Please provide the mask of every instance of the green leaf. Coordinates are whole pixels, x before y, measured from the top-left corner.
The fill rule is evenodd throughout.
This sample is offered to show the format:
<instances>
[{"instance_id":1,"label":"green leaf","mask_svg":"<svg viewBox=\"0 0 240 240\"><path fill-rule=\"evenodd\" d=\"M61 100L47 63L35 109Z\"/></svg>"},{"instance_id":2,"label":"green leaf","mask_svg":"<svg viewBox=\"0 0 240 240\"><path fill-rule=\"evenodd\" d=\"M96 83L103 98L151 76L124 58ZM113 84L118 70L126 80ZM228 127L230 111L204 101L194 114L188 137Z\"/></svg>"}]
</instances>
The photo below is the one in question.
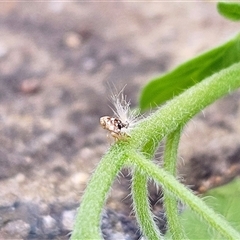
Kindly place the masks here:
<instances>
[{"instance_id":1,"label":"green leaf","mask_svg":"<svg viewBox=\"0 0 240 240\"><path fill-rule=\"evenodd\" d=\"M141 110L146 110L146 109L155 107L161 104L179 94L188 88L192 86L201 81L207 77L223 69L228 67L233 64L240 61L240 33L235 38L218 47L211 50L202 54L195 58L184 63L176 68L172 71L162 76L156 78L149 82L143 90L140 97L140 106Z\"/></svg>"},{"instance_id":2,"label":"green leaf","mask_svg":"<svg viewBox=\"0 0 240 240\"><path fill-rule=\"evenodd\" d=\"M211 190L203 196L207 205L214 209L218 213L222 216L226 218L226 219L234 228L240 232L240 207L239 203L240 195L240 179L236 179L228 184ZM205 239L203 240L212 239L222 239L221 235L217 232L210 231L208 226L203 222L199 220L196 216L191 210L187 209L181 215L182 222L188 239Z\"/></svg>"},{"instance_id":3,"label":"green leaf","mask_svg":"<svg viewBox=\"0 0 240 240\"><path fill-rule=\"evenodd\" d=\"M219 2L217 5L218 12L223 16L228 19L232 20L233 21L240 21L240 3L233 2L229 3L225 2Z\"/></svg>"}]
</instances>

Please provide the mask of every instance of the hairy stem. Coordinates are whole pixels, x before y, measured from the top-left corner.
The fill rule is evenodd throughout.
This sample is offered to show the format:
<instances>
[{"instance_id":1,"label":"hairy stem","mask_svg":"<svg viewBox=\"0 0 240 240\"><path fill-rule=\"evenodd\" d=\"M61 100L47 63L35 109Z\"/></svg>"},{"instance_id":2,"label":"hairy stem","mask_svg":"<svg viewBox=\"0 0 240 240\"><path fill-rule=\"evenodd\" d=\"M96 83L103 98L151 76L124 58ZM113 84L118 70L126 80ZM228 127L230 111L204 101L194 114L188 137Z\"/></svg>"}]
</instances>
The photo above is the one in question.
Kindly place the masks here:
<instances>
[{"instance_id":1,"label":"hairy stem","mask_svg":"<svg viewBox=\"0 0 240 240\"><path fill-rule=\"evenodd\" d=\"M168 228L171 234L173 240L184 239L186 239L183 228L180 222L178 211L178 203L176 199L172 195L167 192L164 192L164 205L166 213L168 225ZM178 128L178 129L168 135L167 138L165 146L164 157L164 165L163 165L165 170L174 176L176 175L177 153L180 136L181 132L181 128Z\"/></svg>"},{"instance_id":2,"label":"hairy stem","mask_svg":"<svg viewBox=\"0 0 240 240\"><path fill-rule=\"evenodd\" d=\"M134 212L135 212L136 218L139 224L144 236L148 239L162 239L162 237L158 227L154 221L154 216L150 209L151 209L149 202L148 195L148 191L147 186L148 180L147 176L136 169L134 169L132 177L132 192ZM158 145L157 141L152 140L154 141L149 141L148 144L143 147L142 151L144 154L149 160L150 161L153 157L155 152Z\"/></svg>"},{"instance_id":3,"label":"hairy stem","mask_svg":"<svg viewBox=\"0 0 240 240\"><path fill-rule=\"evenodd\" d=\"M148 198L147 181L147 176L143 174L139 171L135 170L133 174L132 187L133 205L135 214L142 231L145 237L150 240L157 240L162 239L160 232L153 219L153 215L150 209L149 204Z\"/></svg>"},{"instance_id":4,"label":"hairy stem","mask_svg":"<svg viewBox=\"0 0 240 240\"><path fill-rule=\"evenodd\" d=\"M139 123L131 132L131 143L133 148L140 148L146 144L153 139L157 142L160 142L164 136L173 131L181 125L183 126L185 123L204 108L226 94L240 86L240 63L237 63L209 77L188 89L180 95L176 97L170 101L158 110L153 114Z\"/></svg>"},{"instance_id":5,"label":"hairy stem","mask_svg":"<svg viewBox=\"0 0 240 240\"><path fill-rule=\"evenodd\" d=\"M227 239L240 239L240 235L235 229L230 226L226 220L216 213L210 208L199 198L189 191L185 186L180 183L170 174L164 170L156 167L156 165L146 159L144 156L132 151L129 155L130 162L133 166L138 168L143 171L144 171L147 176L151 176L154 180L163 186L165 192L173 195L191 208L195 212L196 212L199 218L205 220L209 225L211 227L220 233L224 237Z\"/></svg>"},{"instance_id":6,"label":"hairy stem","mask_svg":"<svg viewBox=\"0 0 240 240\"><path fill-rule=\"evenodd\" d=\"M189 191L181 184L176 181L173 176L161 169L159 169L152 163L137 153L139 151L148 150L154 152L158 144L164 136L176 130L179 126L183 125L191 118L205 107L219 98L240 86L240 63L237 63L202 81L184 92L169 102L146 119L141 121L131 132L131 138L126 141L120 141L112 147L110 151L106 154L100 163L89 184L83 197L72 235L72 239L101 239L100 226L101 214L108 192L113 181L122 167L131 156L135 169L142 170L152 178L164 186L164 191L171 193L188 205L214 228L225 237L229 239L240 239L239 234L224 220L198 198Z\"/></svg>"},{"instance_id":7,"label":"hairy stem","mask_svg":"<svg viewBox=\"0 0 240 240\"><path fill-rule=\"evenodd\" d=\"M100 228L101 215L107 194L114 180L119 172L126 161L125 152L122 150L127 143L125 142L120 142L114 145L108 153L103 157L91 179L83 196L80 207L78 211L74 229L72 234L71 239L75 240L76 239L81 240L92 239L96 240L98 239L102 239Z\"/></svg>"}]
</instances>

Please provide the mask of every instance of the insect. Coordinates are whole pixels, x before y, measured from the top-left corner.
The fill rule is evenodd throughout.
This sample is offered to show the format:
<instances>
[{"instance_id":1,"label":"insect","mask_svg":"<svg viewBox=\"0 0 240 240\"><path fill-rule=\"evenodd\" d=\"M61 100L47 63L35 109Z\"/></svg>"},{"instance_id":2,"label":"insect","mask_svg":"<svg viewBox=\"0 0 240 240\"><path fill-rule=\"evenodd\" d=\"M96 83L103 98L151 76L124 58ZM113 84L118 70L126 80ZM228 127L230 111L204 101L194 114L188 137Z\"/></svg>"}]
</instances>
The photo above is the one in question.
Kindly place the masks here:
<instances>
[{"instance_id":1,"label":"insect","mask_svg":"<svg viewBox=\"0 0 240 240\"><path fill-rule=\"evenodd\" d=\"M122 140L123 140L130 136L129 134L130 130L136 122L137 116L137 111L131 111L130 108L130 101L127 101L126 97L127 96L123 94L123 90L118 94L113 94L111 97L112 102L113 100L113 105L114 109L112 108L113 112L115 116L112 117L108 116L104 116L100 118L100 123L103 128L109 131L111 136L113 137L115 141Z\"/></svg>"},{"instance_id":2,"label":"insect","mask_svg":"<svg viewBox=\"0 0 240 240\"><path fill-rule=\"evenodd\" d=\"M108 130L113 138L117 141L118 140L123 139L128 136L126 133L122 132L123 127L124 128L127 129L129 125L128 123L124 123L119 119L115 117L114 117L105 116L100 118L100 123L103 128L104 129Z\"/></svg>"}]
</instances>

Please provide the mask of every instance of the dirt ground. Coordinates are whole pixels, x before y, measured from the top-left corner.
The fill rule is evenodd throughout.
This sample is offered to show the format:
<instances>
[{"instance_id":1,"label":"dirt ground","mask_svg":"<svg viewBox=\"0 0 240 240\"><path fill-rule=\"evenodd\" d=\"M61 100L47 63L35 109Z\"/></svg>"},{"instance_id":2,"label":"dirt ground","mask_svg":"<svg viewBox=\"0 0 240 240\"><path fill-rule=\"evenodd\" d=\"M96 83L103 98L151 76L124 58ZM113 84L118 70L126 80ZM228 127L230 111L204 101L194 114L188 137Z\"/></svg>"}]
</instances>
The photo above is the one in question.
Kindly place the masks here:
<instances>
[{"instance_id":1,"label":"dirt ground","mask_svg":"<svg viewBox=\"0 0 240 240\"><path fill-rule=\"evenodd\" d=\"M50 1L46 2L0 2L0 175L0 239L68 239L68 235L72 228L75 214L87 182L102 156L109 146L105 131L99 126L99 117L112 114L109 105L109 83L113 84L119 89L126 85L125 92L132 102L132 106L136 106L141 88L153 77L163 73L180 63L203 51L220 44L238 33L240 28L240 24L228 21L219 16L216 10L216 4L209 1L183 2L113 2L107 1L99 2L67 1L61 2ZM182 137L179 152L179 175L195 190L203 192L212 187L228 181L240 172L240 134L240 92L235 92L212 105L188 124ZM129 177L117 180L107 202L103 220L103 229L106 239L138 239L140 234L136 227L129 208ZM153 203L161 198L155 190L151 190L153 195ZM156 214L163 214L156 206Z\"/></svg>"}]
</instances>

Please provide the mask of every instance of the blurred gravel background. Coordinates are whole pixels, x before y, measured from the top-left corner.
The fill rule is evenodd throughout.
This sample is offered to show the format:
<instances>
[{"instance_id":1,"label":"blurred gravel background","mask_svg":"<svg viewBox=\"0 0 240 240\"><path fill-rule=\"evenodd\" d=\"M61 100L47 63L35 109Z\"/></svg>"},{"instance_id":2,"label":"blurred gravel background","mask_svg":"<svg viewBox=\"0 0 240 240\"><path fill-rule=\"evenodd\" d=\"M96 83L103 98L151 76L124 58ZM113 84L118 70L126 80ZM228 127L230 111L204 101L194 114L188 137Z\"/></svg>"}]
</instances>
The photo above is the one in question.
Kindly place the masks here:
<instances>
[{"instance_id":1,"label":"blurred gravel background","mask_svg":"<svg viewBox=\"0 0 240 240\"><path fill-rule=\"evenodd\" d=\"M111 115L108 99L109 92L108 83L113 83L119 90L126 84L125 92L131 100L133 106L136 106L141 87L153 77L171 69L178 64L209 48L222 43L239 32L240 24L230 22L219 16L216 10L216 4L209 1L183 2L107 2L75 2L67 1L61 2L50 1L46 2L0 2L0 172L0 239L67 239L72 228L75 214L88 179L109 146L105 132L99 125L99 116ZM240 115L240 92L235 92L214 104L188 124L184 132L180 148L179 175L195 190L203 192L212 187L228 181L239 173L240 167L239 161L240 147L239 127ZM102 228L106 239L137 239L140 235L130 210L129 183L130 178L125 170L126 178L118 178L108 200L103 216ZM154 212L159 216L163 216L161 206L155 203L162 197L154 188L150 187ZM164 226L164 219L158 224Z\"/></svg>"}]
</instances>

